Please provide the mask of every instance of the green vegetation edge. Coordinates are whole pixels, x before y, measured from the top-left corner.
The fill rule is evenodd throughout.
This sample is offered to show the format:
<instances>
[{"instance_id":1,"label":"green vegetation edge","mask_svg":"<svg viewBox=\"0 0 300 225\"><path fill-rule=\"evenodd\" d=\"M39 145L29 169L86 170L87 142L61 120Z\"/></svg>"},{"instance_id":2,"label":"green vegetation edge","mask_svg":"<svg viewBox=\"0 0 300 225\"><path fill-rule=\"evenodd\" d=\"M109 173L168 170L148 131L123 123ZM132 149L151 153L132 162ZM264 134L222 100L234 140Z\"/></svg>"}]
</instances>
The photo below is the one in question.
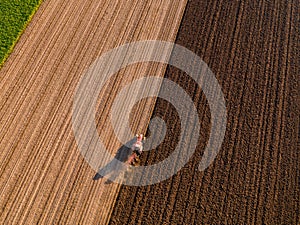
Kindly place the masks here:
<instances>
[{"instance_id":1,"label":"green vegetation edge","mask_svg":"<svg viewBox=\"0 0 300 225\"><path fill-rule=\"evenodd\" d=\"M41 4L43 0L1 0L0 3L0 68L1 68L13 50L16 44L29 23Z\"/></svg>"}]
</instances>

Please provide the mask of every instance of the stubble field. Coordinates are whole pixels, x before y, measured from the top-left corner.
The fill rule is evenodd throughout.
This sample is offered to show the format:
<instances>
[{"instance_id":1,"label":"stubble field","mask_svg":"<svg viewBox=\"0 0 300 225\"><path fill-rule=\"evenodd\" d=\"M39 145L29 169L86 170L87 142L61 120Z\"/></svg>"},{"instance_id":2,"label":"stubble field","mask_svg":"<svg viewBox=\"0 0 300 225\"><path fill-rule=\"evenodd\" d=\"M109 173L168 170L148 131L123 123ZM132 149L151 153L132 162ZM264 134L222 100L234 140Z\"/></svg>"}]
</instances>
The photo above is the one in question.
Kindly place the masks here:
<instances>
[{"instance_id":1,"label":"stubble field","mask_svg":"<svg viewBox=\"0 0 300 225\"><path fill-rule=\"evenodd\" d=\"M194 1L189 1L177 36L176 43L184 46L196 53L208 64L218 79L226 99L228 118L226 134L221 150L211 166L203 172L198 171L198 165L208 140L210 129L210 112L206 98L195 82L184 73L173 67L168 67L165 76L182 86L193 99L198 110L201 126L200 139L195 153L186 166L173 177L161 183L145 187L134 187L122 186L109 224L299 224L300 206L299 106L299 20L299 2L295 1ZM164 159L175 149L181 129L178 116L174 108L164 100L158 99L152 116L159 116L165 120L168 126L167 136L163 143L156 149L143 155L143 161L145 165L156 163Z\"/></svg>"},{"instance_id":2,"label":"stubble field","mask_svg":"<svg viewBox=\"0 0 300 225\"><path fill-rule=\"evenodd\" d=\"M0 72L0 224L214 224L300 224L299 89L299 1L125 1L83 1L45 0L42 4ZM109 107L113 104L114 98L124 85L149 73L172 80L185 89L192 99L198 111L201 128L197 149L187 164L174 176L158 184L142 187L121 186L113 183L105 184L105 179L93 180L95 173L81 155L77 146L72 129L72 109L73 97L77 83L91 63L103 53L122 44L138 40L162 40L173 41L193 51L203 59L215 74L225 96L227 111L227 130L221 149L212 164L203 172L197 170L209 137L211 116L207 100L202 91L188 75L173 67L155 63L132 65L122 70L111 79L100 96L97 111L98 133L112 153L121 146L108 123ZM181 130L179 117L174 107L164 100L148 98L136 105L131 122L132 129L137 132L146 132L150 117L160 116L166 123L168 128L164 142L156 149L142 154L141 165L154 164L167 158L176 146Z\"/></svg>"}]
</instances>

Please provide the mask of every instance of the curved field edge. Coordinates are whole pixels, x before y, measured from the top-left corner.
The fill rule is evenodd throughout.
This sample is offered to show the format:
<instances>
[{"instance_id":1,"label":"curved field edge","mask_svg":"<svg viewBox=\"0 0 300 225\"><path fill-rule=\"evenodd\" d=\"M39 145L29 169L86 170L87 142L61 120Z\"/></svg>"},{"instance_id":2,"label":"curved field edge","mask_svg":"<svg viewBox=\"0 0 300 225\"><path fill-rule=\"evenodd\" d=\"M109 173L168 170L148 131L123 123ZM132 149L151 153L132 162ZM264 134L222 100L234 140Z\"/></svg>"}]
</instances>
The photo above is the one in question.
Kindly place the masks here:
<instances>
[{"instance_id":1,"label":"curved field edge","mask_svg":"<svg viewBox=\"0 0 300 225\"><path fill-rule=\"evenodd\" d=\"M0 4L0 69L8 57L13 50L16 44L24 31L31 20L33 16L38 9L42 2L42 0L25 0L21 1L15 0L2 0Z\"/></svg>"}]
</instances>

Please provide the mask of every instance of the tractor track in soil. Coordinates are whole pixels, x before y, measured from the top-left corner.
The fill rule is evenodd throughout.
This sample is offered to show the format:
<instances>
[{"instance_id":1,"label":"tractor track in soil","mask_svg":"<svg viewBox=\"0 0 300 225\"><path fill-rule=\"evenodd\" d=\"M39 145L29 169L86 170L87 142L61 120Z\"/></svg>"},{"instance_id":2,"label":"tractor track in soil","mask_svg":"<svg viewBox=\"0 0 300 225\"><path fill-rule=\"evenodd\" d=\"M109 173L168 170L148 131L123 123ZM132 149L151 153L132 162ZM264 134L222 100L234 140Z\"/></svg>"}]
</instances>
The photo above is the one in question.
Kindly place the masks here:
<instances>
[{"instance_id":1,"label":"tractor track in soil","mask_svg":"<svg viewBox=\"0 0 300 225\"><path fill-rule=\"evenodd\" d=\"M72 104L74 91L80 78L91 63L103 53L122 44L139 40L155 39L174 41L187 1L133 1L129 2L111 1L81 1L45 0L42 4L17 44L14 50L0 71L0 163L0 224L73 224L77 222L83 224L104 224L108 222L119 187L115 184L106 185L103 180L96 182L92 179L95 173L81 155L77 147L72 129ZM98 107L97 114L99 133L111 151L119 148L120 144L113 136L112 128L105 126L110 107L118 90L127 83L142 76L147 72L163 76L166 66L156 64L146 63L142 65L133 65L121 71L112 78L106 88L99 96L99 102L104 104L105 108ZM138 106L137 120L131 125L138 132L144 131L149 120L155 99L149 99Z\"/></svg>"},{"instance_id":2,"label":"tractor track in soil","mask_svg":"<svg viewBox=\"0 0 300 225\"><path fill-rule=\"evenodd\" d=\"M109 224L300 224L300 204L299 102L299 1L203 1L193 0L188 2L177 37L176 43L184 46L199 55L210 67L218 79L226 100L228 117L226 135L221 149L214 161L204 172L196 171L210 133L210 111L204 95L194 81L178 69L168 66L165 77L182 86L192 98L197 107L201 124L200 140L195 153L186 166L171 178L158 184L144 187L121 186ZM174 150L180 134L180 121L175 109L164 100L158 99L154 108L153 117L159 116L166 122L168 129L164 142L155 150L143 153L141 160L142 165L154 164L166 158Z\"/></svg>"}]
</instances>

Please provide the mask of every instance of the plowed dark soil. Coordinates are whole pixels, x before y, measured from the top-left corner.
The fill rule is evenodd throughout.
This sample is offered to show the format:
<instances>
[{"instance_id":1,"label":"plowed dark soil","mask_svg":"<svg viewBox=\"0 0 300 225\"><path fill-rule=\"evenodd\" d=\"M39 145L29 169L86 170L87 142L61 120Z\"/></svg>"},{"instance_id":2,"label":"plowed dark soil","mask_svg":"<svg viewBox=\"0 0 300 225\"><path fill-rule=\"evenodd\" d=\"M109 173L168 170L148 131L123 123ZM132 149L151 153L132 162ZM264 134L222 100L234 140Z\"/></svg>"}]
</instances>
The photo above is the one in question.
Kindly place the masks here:
<instances>
[{"instance_id":1,"label":"plowed dark soil","mask_svg":"<svg viewBox=\"0 0 300 225\"><path fill-rule=\"evenodd\" d=\"M176 43L184 46L196 53L208 64L218 79L226 100L228 119L226 135L221 150L213 163L203 172L196 171L210 133L210 111L204 95L201 90L185 73L169 66L165 76L182 86L193 99L197 107L201 124L200 140L196 152L185 167L171 178L158 184L144 187L136 187L122 186L109 224L300 224L300 169L299 134L299 1L207 1L193 0L188 3L177 38ZM167 136L162 144L155 150L143 154L142 163L150 165L163 159L174 150L180 133L180 121L174 108L163 100L157 100L153 116L159 116L165 120L168 126Z\"/></svg>"}]
</instances>

